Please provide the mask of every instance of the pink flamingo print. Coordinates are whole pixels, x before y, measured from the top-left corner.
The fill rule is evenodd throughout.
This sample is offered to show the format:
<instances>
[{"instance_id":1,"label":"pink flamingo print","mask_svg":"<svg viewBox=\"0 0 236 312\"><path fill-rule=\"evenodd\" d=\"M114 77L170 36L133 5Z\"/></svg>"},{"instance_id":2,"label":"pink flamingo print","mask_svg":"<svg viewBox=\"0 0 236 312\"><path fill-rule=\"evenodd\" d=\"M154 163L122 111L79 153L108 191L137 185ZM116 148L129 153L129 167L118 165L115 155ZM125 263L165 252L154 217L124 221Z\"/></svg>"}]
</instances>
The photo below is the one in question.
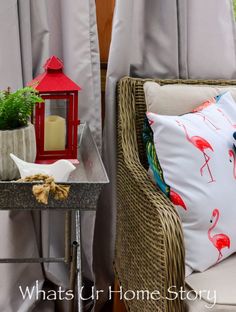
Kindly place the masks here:
<instances>
[{"instance_id":1,"label":"pink flamingo print","mask_svg":"<svg viewBox=\"0 0 236 312\"><path fill-rule=\"evenodd\" d=\"M212 226L209 228L208 233L208 237L209 239L218 251L219 253L218 259L217 259L216 263L220 261L220 260L223 256L221 250L224 248L230 248L230 239L227 235L223 234L216 234L212 236L211 233L211 232L215 227L219 219L219 211L218 209L214 209L212 214L212 218L210 221L212 224L214 217L215 219L215 220Z\"/></svg>"},{"instance_id":2,"label":"pink flamingo print","mask_svg":"<svg viewBox=\"0 0 236 312\"><path fill-rule=\"evenodd\" d=\"M234 151L231 149L230 148L229 153L230 161L231 163L233 158L233 166L234 164L233 171L234 179L236 179L236 159Z\"/></svg>"},{"instance_id":3,"label":"pink flamingo print","mask_svg":"<svg viewBox=\"0 0 236 312\"><path fill-rule=\"evenodd\" d=\"M180 206L186 210L187 210L187 208L183 200L180 195L172 190L170 190L170 199L173 204L177 206Z\"/></svg>"},{"instance_id":4,"label":"pink flamingo print","mask_svg":"<svg viewBox=\"0 0 236 312\"><path fill-rule=\"evenodd\" d=\"M146 115L148 119L148 122L150 126L155 123L154 122L153 120L149 118L150 112L147 112ZM153 114L154 114L154 113L153 112ZM157 115L157 114L156 113L156 115Z\"/></svg>"},{"instance_id":5,"label":"pink flamingo print","mask_svg":"<svg viewBox=\"0 0 236 312\"><path fill-rule=\"evenodd\" d=\"M194 114L198 115L202 117L204 122L208 125L208 123L212 125L213 126L215 130L219 130L221 129L214 125L214 124L211 120L200 111ZM209 127L211 128L210 125Z\"/></svg>"},{"instance_id":6,"label":"pink flamingo print","mask_svg":"<svg viewBox=\"0 0 236 312\"><path fill-rule=\"evenodd\" d=\"M150 126L154 123L154 121L150 119L148 119L148 122Z\"/></svg>"},{"instance_id":7,"label":"pink flamingo print","mask_svg":"<svg viewBox=\"0 0 236 312\"><path fill-rule=\"evenodd\" d=\"M217 109L221 114L233 128L236 128L236 124L233 124L233 123L227 115L219 108Z\"/></svg>"},{"instance_id":8,"label":"pink flamingo print","mask_svg":"<svg viewBox=\"0 0 236 312\"><path fill-rule=\"evenodd\" d=\"M197 112L201 111L207 107L215 103L216 103L216 102L215 98L212 98L206 101L201 105L194 109L193 110L192 112Z\"/></svg>"},{"instance_id":9,"label":"pink flamingo print","mask_svg":"<svg viewBox=\"0 0 236 312\"><path fill-rule=\"evenodd\" d=\"M209 150L214 151L210 143L203 138L199 136L194 136L190 137L187 131L186 126L182 123L178 121L176 121L180 127L181 126L184 130L185 134L187 140L192 144L199 150L201 151L205 159L205 161L201 168L200 169L200 173L202 177L203 175L203 170L206 166L211 180L207 182L209 183L214 182L216 181L214 180L208 163L209 162L211 158L207 155L205 151L207 149L211 149Z\"/></svg>"}]
</instances>

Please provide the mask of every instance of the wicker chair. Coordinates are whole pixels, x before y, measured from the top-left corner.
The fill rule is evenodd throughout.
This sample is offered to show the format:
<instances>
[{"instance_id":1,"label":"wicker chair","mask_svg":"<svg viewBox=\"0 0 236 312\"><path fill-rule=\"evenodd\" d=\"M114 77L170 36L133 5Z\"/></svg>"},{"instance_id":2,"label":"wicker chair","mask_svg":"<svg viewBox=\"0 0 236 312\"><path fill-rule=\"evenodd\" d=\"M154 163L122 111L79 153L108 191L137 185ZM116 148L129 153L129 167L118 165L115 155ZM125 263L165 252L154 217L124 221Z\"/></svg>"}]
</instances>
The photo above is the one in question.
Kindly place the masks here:
<instances>
[{"instance_id":1,"label":"wicker chair","mask_svg":"<svg viewBox=\"0 0 236 312\"><path fill-rule=\"evenodd\" d=\"M162 295L162 299L156 300L125 300L127 311L140 312L144 311L151 312L157 311L164 312L174 312L185 311L185 303L178 298L172 301L164 298L170 296L167 289L175 284L177 289L184 287L185 279L184 252L183 235L180 220L172 204L152 183L147 174L148 167L145 150L142 140L142 134L143 122L146 109L143 87L144 82L148 80L125 77L118 84L117 94L118 104L118 182L117 186L118 198L117 229L115 259L115 269L118 280L123 289L123 293L129 290L159 290ZM171 84L175 83L188 84L229 85L235 85L236 81L160 80L153 80L161 84Z\"/></svg>"}]
</instances>

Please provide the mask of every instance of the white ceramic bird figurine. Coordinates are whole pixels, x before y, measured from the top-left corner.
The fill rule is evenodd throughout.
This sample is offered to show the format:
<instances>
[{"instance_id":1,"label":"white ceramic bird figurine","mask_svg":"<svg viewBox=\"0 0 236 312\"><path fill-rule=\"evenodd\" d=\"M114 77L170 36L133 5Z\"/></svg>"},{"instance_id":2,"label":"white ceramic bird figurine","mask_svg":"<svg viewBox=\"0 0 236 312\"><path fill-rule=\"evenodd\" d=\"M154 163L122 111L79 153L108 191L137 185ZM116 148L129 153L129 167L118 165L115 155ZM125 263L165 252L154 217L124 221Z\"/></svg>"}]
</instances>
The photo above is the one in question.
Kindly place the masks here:
<instances>
[{"instance_id":1,"label":"white ceramic bird figurine","mask_svg":"<svg viewBox=\"0 0 236 312\"><path fill-rule=\"evenodd\" d=\"M54 177L55 182L65 182L68 180L70 173L76 169L76 168L70 161L62 159L57 161L52 164L48 164L46 165L42 164L38 164L26 162L17 157L13 154L11 152L10 156L17 166L20 172L21 178L24 178L28 176L41 173L42 174L46 174Z\"/></svg>"}]
</instances>

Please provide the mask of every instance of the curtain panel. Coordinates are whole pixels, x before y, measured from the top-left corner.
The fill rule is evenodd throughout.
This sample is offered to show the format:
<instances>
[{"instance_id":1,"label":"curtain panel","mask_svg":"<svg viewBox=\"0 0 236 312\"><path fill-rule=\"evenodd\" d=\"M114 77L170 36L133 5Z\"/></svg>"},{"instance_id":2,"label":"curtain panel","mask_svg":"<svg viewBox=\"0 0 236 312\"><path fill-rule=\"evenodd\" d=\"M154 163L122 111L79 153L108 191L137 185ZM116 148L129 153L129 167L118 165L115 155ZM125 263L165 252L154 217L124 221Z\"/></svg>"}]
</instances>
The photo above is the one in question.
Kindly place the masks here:
<instances>
[{"instance_id":1,"label":"curtain panel","mask_svg":"<svg viewBox=\"0 0 236 312\"><path fill-rule=\"evenodd\" d=\"M117 81L124 76L159 78L207 78L211 79L224 78L232 79L236 77L235 23L233 13L232 0L173 0L132 0L126 1L116 0L116 4L113 22L112 37L108 65L106 89L106 106L103 154L111 184L106 187L101 197L96 224L96 239L107 242L97 249L95 260L100 266L96 276L103 277L97 280L97 287L104 289L113 283L113 274L112 263L114 255L115 230L116 222L116 101L115 95Z\"/></svg>"},{"instance_id":2,"label":"curtain panel","mask_svg":"<svg viewBox=\"0 0 236 312\"><path fill-rule=\"evenodd\" d=\"M49 0L9 0L0 2L0 89L5 89L9 86L14 90L22 87L34 77L43 71L43 65L49 56L55 54L64 61L64 72L80 85L82 89L79 95L79 117L82 122L88 122L98 146L101 146L101 115L100 92L100 65L96 21L95 0ZM43 247L43 253L49 256L61 256L64 252L64 235L63 231L64 223L64 216L57 212L43 212L41 216L29 212L25 213L0 212L1 240L0 238L1 257L37 257L40 251L41 242ZM0 311L13 312L27 312L35 305L35 300L23 300L18 288L19 285L32 287L37 279L41 288L45 277L42 272L42 267L38 264L30 265L0 264ZM93 280L92 264L93 260L93 231L95 219L95 215L89 212L82 215L82 240L84 273L87 278ZM46 264L44 268L46 277L56 284L66 286L68 281L67 276L67 268L62 264ZM53 311L54 307L48 306L45 311ZM40 306L37 311L43 312L44 307Z\"/></svg>"}]
</instances>

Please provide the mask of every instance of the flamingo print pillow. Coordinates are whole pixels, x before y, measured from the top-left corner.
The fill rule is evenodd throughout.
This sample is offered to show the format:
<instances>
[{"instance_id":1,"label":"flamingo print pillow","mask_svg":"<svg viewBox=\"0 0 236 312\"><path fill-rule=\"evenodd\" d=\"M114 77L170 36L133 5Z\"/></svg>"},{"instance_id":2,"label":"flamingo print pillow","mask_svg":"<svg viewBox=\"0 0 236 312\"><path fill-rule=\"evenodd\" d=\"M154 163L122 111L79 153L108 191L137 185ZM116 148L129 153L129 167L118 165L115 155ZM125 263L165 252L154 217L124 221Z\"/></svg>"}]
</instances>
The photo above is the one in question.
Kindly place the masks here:
<instances>
[{"instance_id":1,"label":"flamingo print pillow","mask_svg":"<svg viewBox=\"0 0 236 312\"><path fill-rule=\"evenodd\" d=\"M175 195L171 199L177 210L181 219L183 228L186 252L186 265L195 271L203 271L221 261L236 251L236 183L235 152L233 148L233 142L232 135L236 127L236 105L230 93L226 92L206 102L193 112L179 116L165 116L152 113L146 113L153 132L153 136L156 152L162 169L165 182L170 188L170 192Z\"/></svg>"}]
</instances>

